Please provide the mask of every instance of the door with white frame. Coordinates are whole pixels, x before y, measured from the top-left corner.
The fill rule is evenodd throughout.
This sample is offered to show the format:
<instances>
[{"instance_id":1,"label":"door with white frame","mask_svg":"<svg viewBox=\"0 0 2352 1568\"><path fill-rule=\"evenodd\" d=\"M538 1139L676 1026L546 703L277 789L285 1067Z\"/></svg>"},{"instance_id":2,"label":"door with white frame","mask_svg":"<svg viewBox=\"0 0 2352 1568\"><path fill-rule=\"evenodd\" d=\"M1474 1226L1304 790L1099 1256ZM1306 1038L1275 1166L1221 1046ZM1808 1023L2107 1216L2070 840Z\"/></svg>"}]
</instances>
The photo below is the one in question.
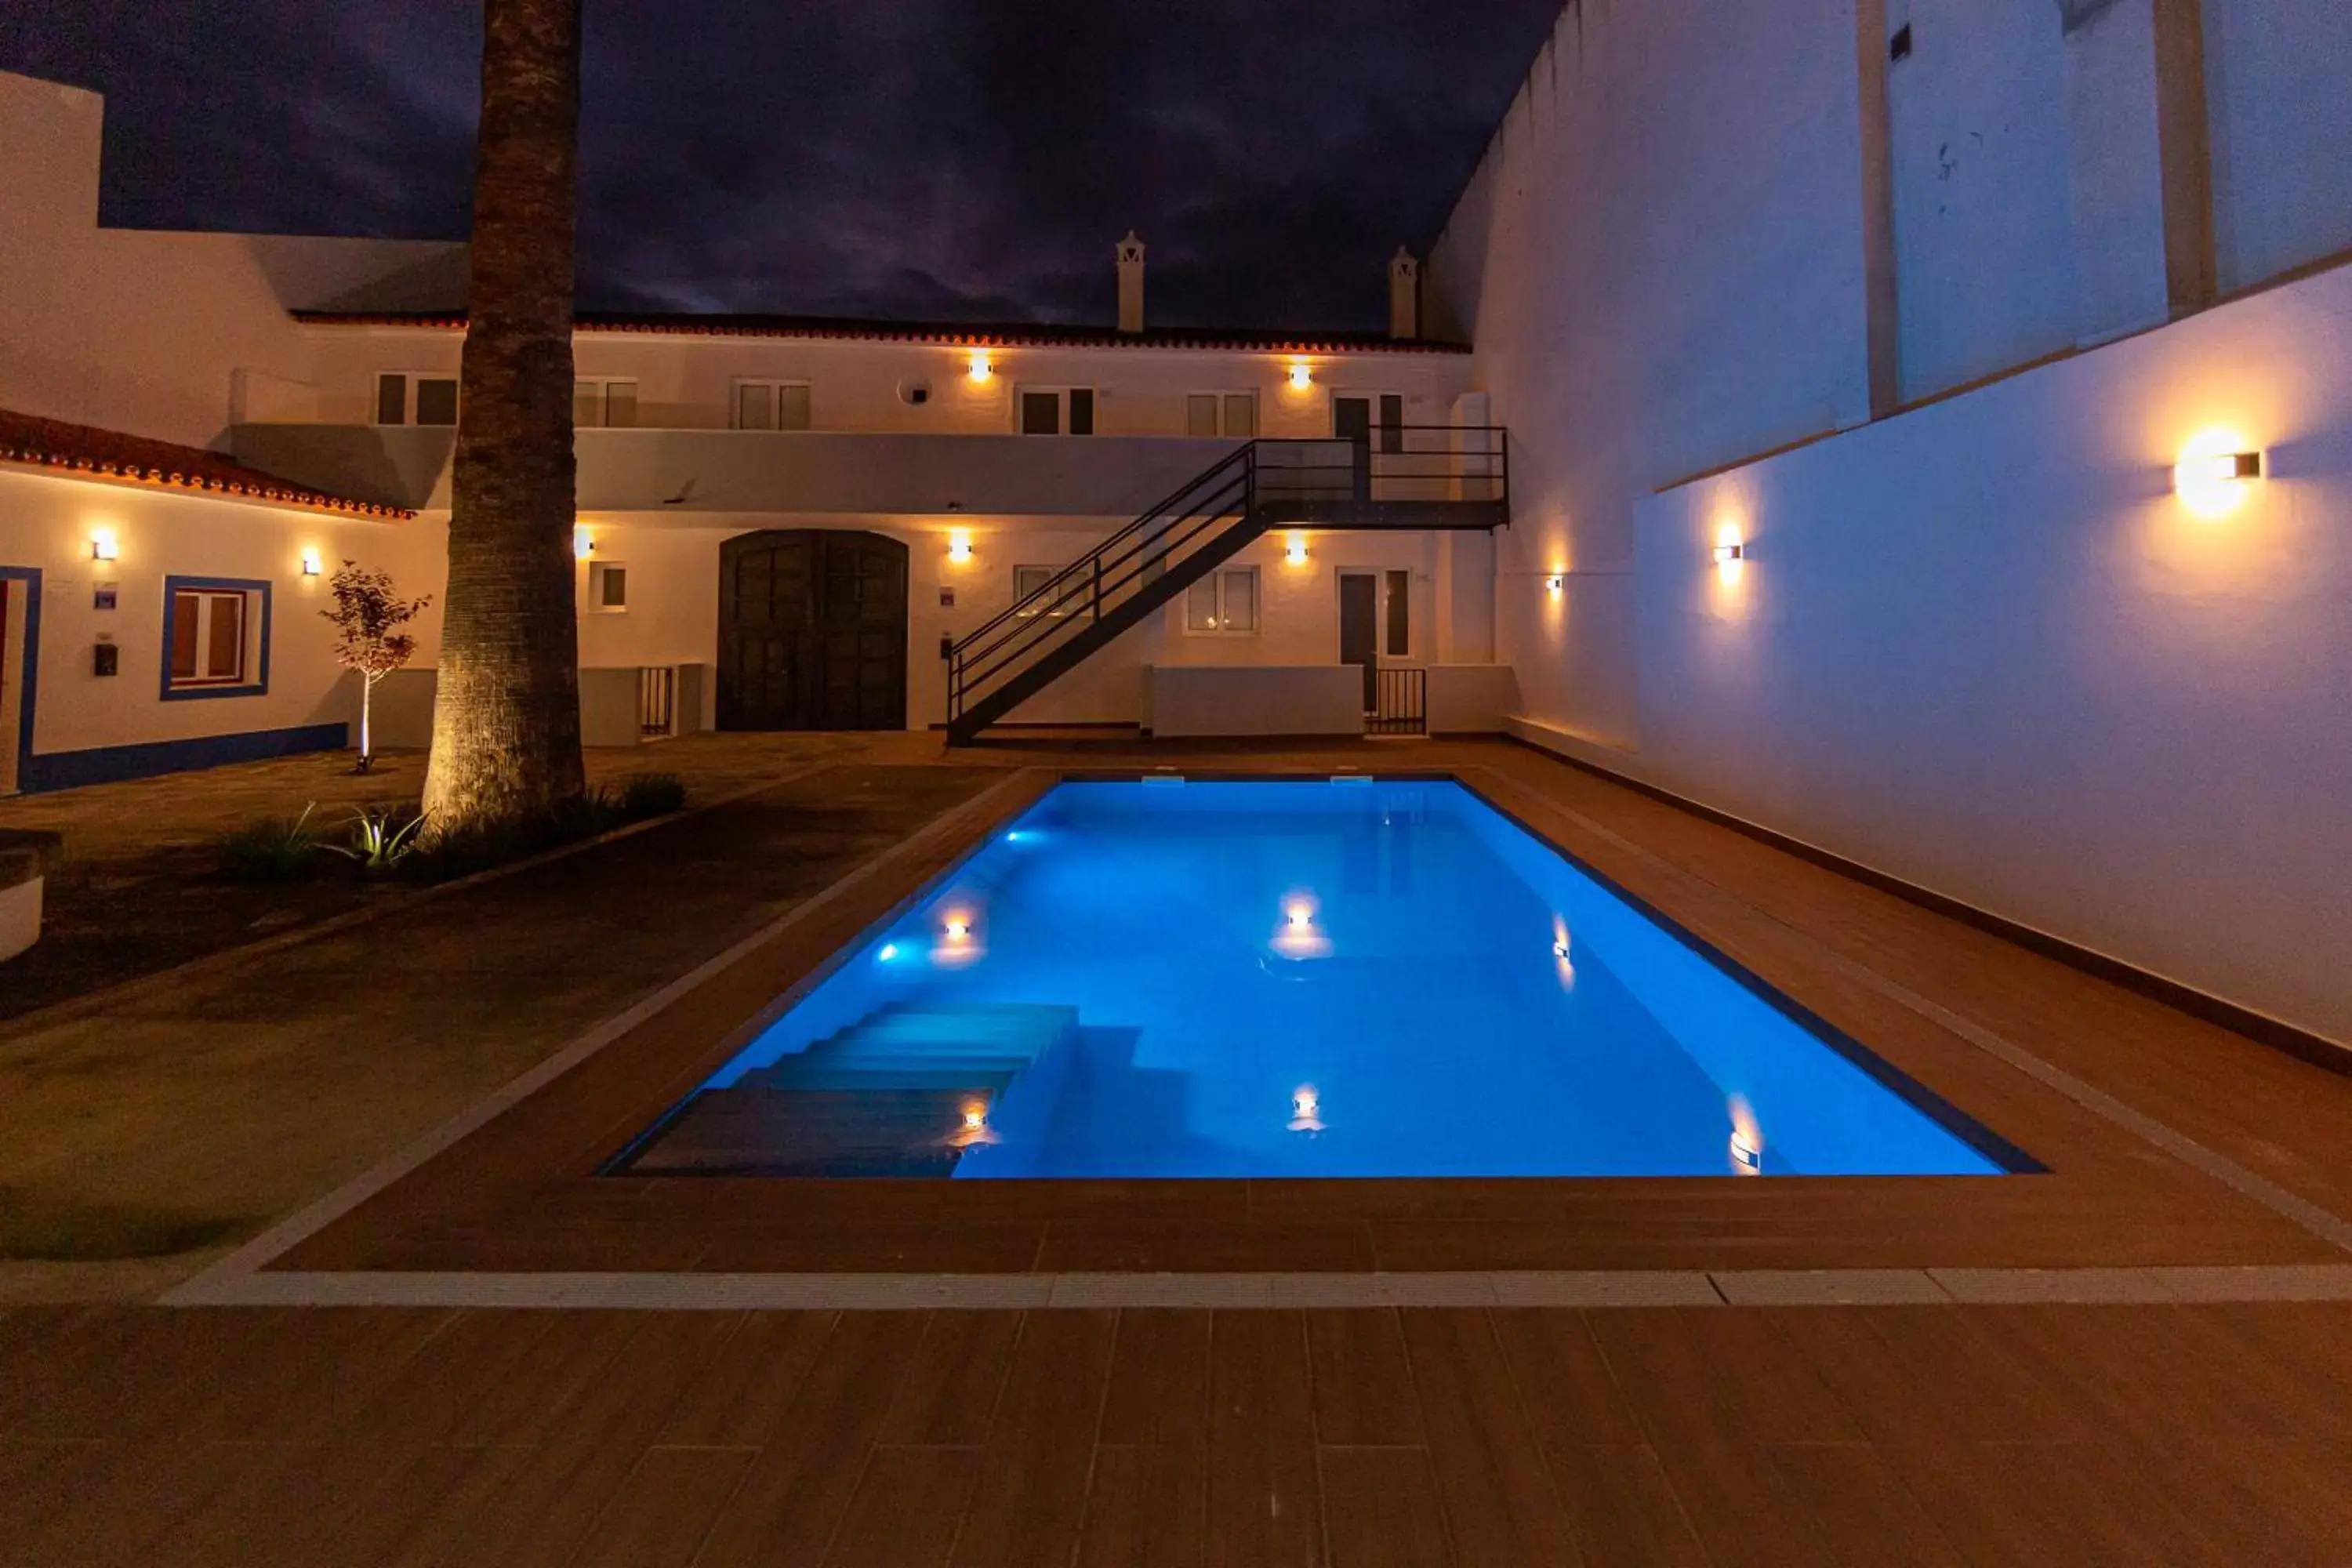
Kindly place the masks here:
<instances>
[{"instance_id":1,"label":"door with white frame","mask_svg":"<svg viewBox=\"0 0 2352 1568\"><path fill-rule=\"evenodd\" d=\"M29 669L34 652L30 641L34 626L33 605L38 580L30 570L0 566L0 796L16 793L19 787L18 767L20 753L28 749L23 726L30 723Z\"/></svg>"}]
</instances>

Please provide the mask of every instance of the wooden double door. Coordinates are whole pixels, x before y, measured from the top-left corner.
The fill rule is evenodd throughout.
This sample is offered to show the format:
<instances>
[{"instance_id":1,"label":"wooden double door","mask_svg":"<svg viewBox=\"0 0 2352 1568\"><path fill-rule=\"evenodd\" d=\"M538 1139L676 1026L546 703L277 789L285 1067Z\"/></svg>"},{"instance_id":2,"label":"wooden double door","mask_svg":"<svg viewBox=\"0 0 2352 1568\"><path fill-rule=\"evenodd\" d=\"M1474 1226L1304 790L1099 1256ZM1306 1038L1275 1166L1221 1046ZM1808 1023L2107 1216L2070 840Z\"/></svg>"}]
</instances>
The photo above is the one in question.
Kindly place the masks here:
<instances>
[{"instance_id":1,"label":"wooden double door","mask_svg":"<svg viewBox=\"0 0 2352 1568\"><path fill-rule=\"evenodd\" d=\"M908 555L905 544L876 534L846 530L761 531L728 540L721 545L716 722L721 730L898 730L906 726Z\"/></svg>"}]
</instances>

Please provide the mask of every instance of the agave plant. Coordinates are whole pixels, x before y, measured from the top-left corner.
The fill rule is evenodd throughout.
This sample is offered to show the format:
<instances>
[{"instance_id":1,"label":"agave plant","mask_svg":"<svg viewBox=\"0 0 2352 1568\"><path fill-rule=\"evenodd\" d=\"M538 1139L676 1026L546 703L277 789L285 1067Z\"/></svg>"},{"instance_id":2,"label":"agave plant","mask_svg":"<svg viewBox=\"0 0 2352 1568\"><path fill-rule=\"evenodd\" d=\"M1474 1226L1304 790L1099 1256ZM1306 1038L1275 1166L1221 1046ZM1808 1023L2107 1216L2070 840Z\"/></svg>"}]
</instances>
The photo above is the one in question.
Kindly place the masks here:
<instances>
[{"instance_id":1,"label":"agave plant","mask_svg":"<svg viewBox=\"0 0 2352 1568\"><path fill-rule=\"evenodd\" d=\"M423 815L408 816L399 808L387 807L375 810L359 810L351 821L352 841L351 846L323 846L358 863L367 873L393 870L416 848L416 836L427 818Z\"/></svg>"}]
</instances>

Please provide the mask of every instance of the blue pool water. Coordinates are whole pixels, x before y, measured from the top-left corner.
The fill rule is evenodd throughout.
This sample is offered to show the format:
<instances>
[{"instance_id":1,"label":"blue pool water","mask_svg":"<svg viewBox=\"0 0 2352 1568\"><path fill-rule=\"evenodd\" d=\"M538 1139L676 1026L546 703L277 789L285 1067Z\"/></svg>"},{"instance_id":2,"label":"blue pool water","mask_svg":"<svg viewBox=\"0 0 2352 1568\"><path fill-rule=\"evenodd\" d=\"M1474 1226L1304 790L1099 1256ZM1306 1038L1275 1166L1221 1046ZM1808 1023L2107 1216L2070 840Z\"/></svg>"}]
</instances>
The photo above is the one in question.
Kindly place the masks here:
<instances>
[{"instance_id":1,"label":"blue pool water","mask_svg":"<svg viewBox=\"0 0 2352 1568\"><path fill-rule=\"evenodd\" d=\"M1844 1042L1834 1046L1456 784L1352 779L1339 783L1065 783L869 939L631 1152L635 1170L1011 1178L1993 1174L2020 1157Z\"/></svg>"}]
</instances>

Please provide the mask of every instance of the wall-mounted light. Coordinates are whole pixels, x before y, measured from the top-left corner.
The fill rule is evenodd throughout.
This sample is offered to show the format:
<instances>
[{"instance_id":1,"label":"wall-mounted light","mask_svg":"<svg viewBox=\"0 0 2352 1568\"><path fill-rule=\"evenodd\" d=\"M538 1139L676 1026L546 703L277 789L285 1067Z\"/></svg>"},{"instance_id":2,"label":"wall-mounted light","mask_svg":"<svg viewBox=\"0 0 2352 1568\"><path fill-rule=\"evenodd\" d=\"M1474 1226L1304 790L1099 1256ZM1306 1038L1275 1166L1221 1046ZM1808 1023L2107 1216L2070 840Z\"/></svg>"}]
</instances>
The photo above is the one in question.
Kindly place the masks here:
<instances>
[{"instance_id":1,"label":"wall-mounted light","mask_svg":"<svg viewBox=\"0 0 2352 1568\"><path fill-rule=\"evenodd\" d=\"M969 939L971 933L971 920L967 914L949 914L944 922L944 932L950 941L961 941Z\"/></svg>"},{"instance_id":2,"label":"wall-mounted light","mask_svg":"<svg viewBox=\"0 0 2352 1568\"><path fill-rule=\"evenodd\" d=\"M324 566L320 551L315 547L306 547L301 552L300 563L302 575L314 577L321 574Z\"/></svg>"},{"instance_id":3,"label":"wall-mounted light","mask_svg":"<svg viewBox=\"0 0 2352 1568\"><path fill-rule=\"evenodd\" d=\"M1313 928L1313 906L1302 901L1294 901L1286 907L1285 912L1286 928L1295 931L1305 931Z\"/></svg>"},{"instance_id":4,"label":"wall-mounted light","mask_svg":"<svg viewBox=\"0 0 2352 1568\"><path fill-rule=\"evenodd\" d=\"M962 1124L968 1131L980 1131L984 1129L986 1124L986 1108L983 1102L971 1102L962 1109Z\"/></svg>"},{"instance_id":5,"label":"wall-mounted light","mask_svg":"<svg viewBox=\"0 0 2352 1568\"><path fill-rule=\"evenodd\" d=\"M119 541L115 530L109 528L93 529L90 538L92 559L100 561L116 561L119 557Z\"/></svg>"},{"instance_id":6,"label":"wall-mounted light","mask_svg":"<svg viewBox=\"0 0 2352 1568\"><path fill-rule=\"evenodd\" d=\"M993 369L992 358L988 351L982 349L972 349L969 354L967 374L971 381L976 384L985 384L992 378Z\"/></svg>"},{"instance_id":7,"label":"wall-mounted light","mask_svg":"<svg viewBox=\"0 0 2352 1568\"><path fill-rule=\"evenodd\" d=\"M1744 544L1736 541L1717 543L1712 549L1712 559L1717 565L1726 565L1745 560Z\"/></svg>"},{"instance_id":8,"label":"wall-mounted light","mask_svg":"<svg viewBox=\"0 0 2352 1568\"><path fill-rule=\"evenodd\" d=\"M584 526L575 526L573 542L575 559L585 560L592 556L594 551L594 543L590 530Z\"/></svg>"},{"instance_id":9,"label":"wall-mounted light","mask_svg":"<svg viewBox=\"0 0 2352 1568\"><path fill-rule=\"evenodd\" d=\"M898 955L900 951L896 943L886 943L878 951L877 956L879 961L887 962L895 960Z\"/></svg>"},{"instance_id":10,"label":"wall-mounted light","mask_svg":"<svg viewBox=\"0 0 2352 1568\"><path fill-rule=\"evenodd\" d=\"M970 531L955 530L950 532L947 557L950 563L960 565L970 563L974 558Z\"/></svg>"},{"instance_id":11,"label":"wall-mounted light","mask_svg":"<svg viewBox=\"0 0 2352 1568\"><path fill-rule=\"evenodd\" d=\"M1544 578L1544 586L1548 594L1556 598L1564 592L1564 574L1550 574Z\"/></svg>"},{"instance_id":12,"label":"wall-mounted light","mask_svg":"<svg viewBox=\"0 0 2352 1568\"><path fill-rule=\"evenodd\" d=\"M1291 1099L1291 1117L1287 1124L1289 1131L1307 1132L1318 1132L1325 1130L1326 1125L1320 1117L1319 1092L1313 1084L1302 1084L1295 1090Z\"/></svg>"},{"instance_id":13,"label":"wall-mounted light","mask_svg":"<svg viewBox=\"0 0 2352 1568\"><path fill-rule=\"evenodd\" d=\"M2218 517L2234 510L2249 497L2252 482L2263 477L2263 455L2252 449L2232 431L2206 431L2194 437L2179 457L2174 470L2174 488L2183 503L2199 516Z\"/></svg>"},{"instance_id":14,"label":"wall-mounted light","mask_svg":"<svg viewBox=\"0 0 2352 1568\"><path fill-rule=\"evenodd\" d=\"M1309 559L1306 536L1303 531L1293 531L1287 535L1285 560L1293 566L1305 565Z\"/></svg>"},{"instance_id":15,"label":"wall-mounted light","mask_svg":"<svg viewBox=\"0 0 2352 1568\"><path fill-rule=\"evenodd\" d=\"M1313 381L1312 369L1306 362L1293 362L1288 373L1288 384L1295 391L1306 391L1311 387Z\"/></svg>"},{"instance_id":16,"label":"wall-mounted light","mask_svg":"<svg viewBox=\"0 0 2352 1568\"><path fill-rule=\"evenodd\" d=\"M1741 1095L1732 1094L1728 1099L1727 1107L1732 1125L1728 1146L1732 1170L1737 1174L1757 1175L1761 1173L1761 1153L1765 1142L1753 1110Z\"/></svg>"}]
</instances>

